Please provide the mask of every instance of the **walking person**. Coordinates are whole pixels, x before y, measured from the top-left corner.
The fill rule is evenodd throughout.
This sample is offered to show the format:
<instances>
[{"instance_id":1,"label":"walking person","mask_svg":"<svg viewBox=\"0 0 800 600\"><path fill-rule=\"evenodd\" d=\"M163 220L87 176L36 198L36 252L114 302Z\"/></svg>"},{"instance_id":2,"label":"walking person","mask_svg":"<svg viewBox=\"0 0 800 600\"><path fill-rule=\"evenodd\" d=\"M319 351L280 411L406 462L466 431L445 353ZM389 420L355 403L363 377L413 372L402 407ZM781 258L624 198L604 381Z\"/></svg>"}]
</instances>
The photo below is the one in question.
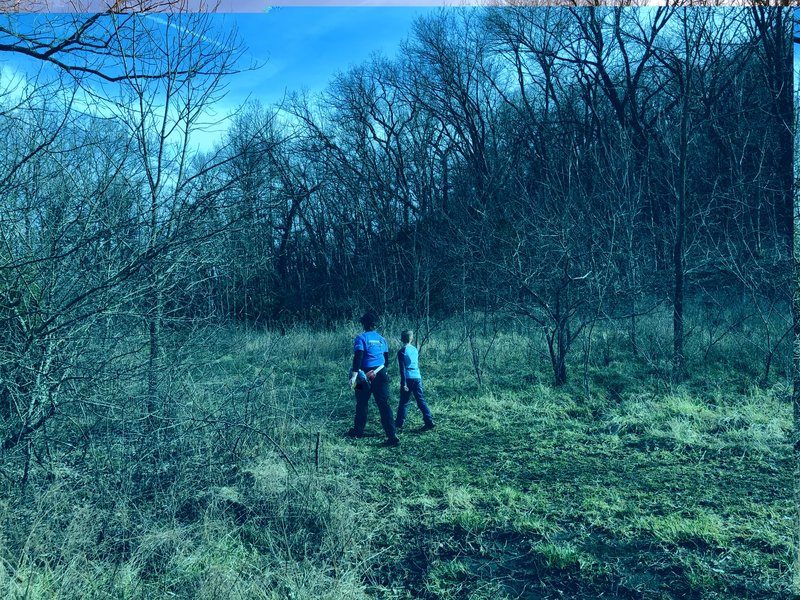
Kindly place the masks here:
<instances>
[{"instance_id":1,"label":"walking person","mask_svg":"<svg viewBox=\"0 0 800 600\"><path fill-rule=\"evenodd\" d=\"M369 397L373 396L378 407L382 426L387 438L385 445L394 447L399 444L389 402L388 358L389 354L388 344L384 338L375 331L378 319L374 313L368 311L360 319L364 331L354 339L354 354L349 377L350 386L355 389L356 408L354 426L347 432L348 437L359 438L363 437L367 420Z\"/></svg>"},{"instance_id":2,"label":"walking person","mask_svg":"<svg viewBox=\"0 0 800 600\"><path fill-rule=\"evenodd\" d=\"M413 344L413 332L406 330L401 333L402 346L397 355L400 373L400 401L397 412L395 426L398 430L403 427L406 418L408 406L412 393L422 414L424 423L423 430L433 429L435 425L429 408L425 400L419 362L418 350Z\"/></svg>"}]
</instances>

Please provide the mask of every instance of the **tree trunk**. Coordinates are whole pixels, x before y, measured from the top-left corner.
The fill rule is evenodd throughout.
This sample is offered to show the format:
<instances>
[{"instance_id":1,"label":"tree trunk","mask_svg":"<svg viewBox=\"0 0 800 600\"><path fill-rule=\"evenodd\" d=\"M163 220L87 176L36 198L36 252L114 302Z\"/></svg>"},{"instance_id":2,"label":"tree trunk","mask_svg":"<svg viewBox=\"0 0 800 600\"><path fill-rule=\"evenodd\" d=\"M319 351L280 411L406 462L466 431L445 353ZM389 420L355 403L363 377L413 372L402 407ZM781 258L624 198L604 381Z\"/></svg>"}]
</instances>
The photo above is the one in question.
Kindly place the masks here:
<instances>
[{"instance_id":1,"label":"tree trunk","mask_svg":"<svg viewBox=\"0 0 800 600\"><path fill-rule=\"evenodd\" d=\"M792 437L794 454L795 535L794 543L795 553L794 575L793 586L795 594L800 595L800 200L798 196L796 186L791 189L793 200L793 220L791 233L793 297L792 296L793 342L792 376L793 384L792 400L793 414L793 433Z\"/></svg>"},{"instance_id":2,"label":"tree trunk","mask_svg":"<svg viewBox=\"0 0 800 600\"><path fill-rule=\"evenodd\" d=\"M687 168L689 113L689 101L691 73L689 39L687 34L686 39L687 48L686 57L687 62L686 66L681 113L679 140L679 156L676 207L676 233L673 252L674 287L673 310L673 375L676 380L682 380L685 374L684 337L684 288L685 284L684 251L684 244L686 221Z\"/></svg>"},{"instance_id":3,"label":"tree trunk","mask_svg":"<svg viewBox=\"0 0 800 600\"><path fill-rule=\"evenodd\" d=\"M557 299L554 317L555 325L546 335L549 353L554 374L554 385L561 386L567 383L567 375L566 358L570 342L569 324L568 317L562 316L561 309L560 299Z\"/></svg>"},{"instance_id":4,"label":"tree trunk","mask_svg":"<svg viewBox=\"0 0 800 600\"><path fill-rule=\"evenodd\" d=\"M549 353L554 374L554 385L561 386L567 383L566 356L567 347L564 344L564 333L561 325L558 325L555 330L552 330L546 334Z\"/></svg>"},{"instance_id":5,"label":"tree trunk","mask_svg":"<svg viewBox=\"0 0 800 600\"><path fill-rule=\"evenodd\" d=\"M146 410L148 418L152 418L156 412L157 402L159 391L159 366L161 351L161 334L163 310L163 296L157 275L153 277L151 309L148 318L148 345L147 388Z\"/></svg>"},{"instance_id":6,"label":"tree trunk","mask_svg":"<svg viewBox=\"0 0 800 600\"><path fill-rule=\"evenodd\" d=\"M556 386L561 386L567 383L566 355L568 347L568 343L567 341L568 335L566 331L566 324L560 324L558 331L558 354L555 375L555 380Z\"/></svg>"}]
</instances>

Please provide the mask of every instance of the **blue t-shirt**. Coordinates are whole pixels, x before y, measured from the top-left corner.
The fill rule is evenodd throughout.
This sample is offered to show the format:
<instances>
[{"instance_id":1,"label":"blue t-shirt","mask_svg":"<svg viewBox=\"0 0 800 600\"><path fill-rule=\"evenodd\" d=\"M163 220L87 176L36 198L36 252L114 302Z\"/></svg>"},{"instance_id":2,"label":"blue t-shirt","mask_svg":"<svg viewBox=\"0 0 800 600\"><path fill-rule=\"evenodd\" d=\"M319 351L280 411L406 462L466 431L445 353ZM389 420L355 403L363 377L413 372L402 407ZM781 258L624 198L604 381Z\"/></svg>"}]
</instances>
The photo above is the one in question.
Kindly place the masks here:
<instances>
[{"instance_id":1,"label":"blue t-shirt","mask_svg":"<svg viewBox=\"0 0 800 600\"><path fill-rule=\"evenodd\" d=\"M385 339L381 335L374 331L368 331L356 336L354 343L354 352L363 351L361 367L366 370L371 369L384 364L384 353L388 353L388 345Z\"/></svg>"},{"instance_id":2,"label":"blue t-shirt","mask_svg":"<svg viewBox=\"0 0 800 600\"><path fill-rule=\"evenodd\" d=\"M401 367L404 371L404 379L412 379L417 380L421 379L421 375L419 367L418 350L413 345L407 344L401 351L402 365Z\"/></svg>"}]
</instances>

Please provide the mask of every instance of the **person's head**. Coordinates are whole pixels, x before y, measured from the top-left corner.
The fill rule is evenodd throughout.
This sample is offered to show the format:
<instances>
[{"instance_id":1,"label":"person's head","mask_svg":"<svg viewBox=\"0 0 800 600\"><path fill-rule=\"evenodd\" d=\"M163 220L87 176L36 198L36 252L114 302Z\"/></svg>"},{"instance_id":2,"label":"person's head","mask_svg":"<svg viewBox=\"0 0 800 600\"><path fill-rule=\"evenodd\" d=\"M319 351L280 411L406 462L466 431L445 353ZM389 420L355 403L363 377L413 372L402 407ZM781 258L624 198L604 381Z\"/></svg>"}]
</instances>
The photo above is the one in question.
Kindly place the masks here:
<instances>
[{"instance_id":1,"label":"person's head","mask_svg":"<svg viewBox=\"0 0 800 600\"><path fill-rule=\"evenodd\" d=\"M377 315L371 311L368 311L360 317L360 322L366 332L367 331L373 330L376 328L378 321Z\"/></svg>"},{"instance_id":2,"label":"person's head","mask_svg":"<svg viewBox=\"0 0 800 600\"><path fill-rule=\"evenodd\" d=\"M413 342L413 338L414 336L412 331L408 330L405 330L401 332L401 339L402 343L407 344L409 344Z\"/></svg>"}]
</instances>

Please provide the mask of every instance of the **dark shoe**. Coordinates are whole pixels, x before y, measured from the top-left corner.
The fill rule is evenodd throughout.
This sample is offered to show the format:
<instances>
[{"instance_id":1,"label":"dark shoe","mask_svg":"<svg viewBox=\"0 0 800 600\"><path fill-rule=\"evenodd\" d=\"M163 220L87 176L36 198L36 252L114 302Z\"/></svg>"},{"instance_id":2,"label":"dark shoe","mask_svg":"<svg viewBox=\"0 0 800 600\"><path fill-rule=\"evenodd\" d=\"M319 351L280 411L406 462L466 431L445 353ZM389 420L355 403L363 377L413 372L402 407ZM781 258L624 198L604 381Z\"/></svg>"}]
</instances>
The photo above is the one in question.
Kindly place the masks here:
<instances>
[{"instance_id":1,"label":"dark shoe","mask_svg":"<svg viewBox=\"0 0 800 600\"><path fill-rule=\"evenodd\" d=\"M362 438L364 434L354 429L350 429L345 435L347 437L357 439Z\"/></svg>"},{"instance_id":2,"label":"dark shoe","mask_svg":"<svg viewBox=\"0 0 800 600\"><path fill-rule=\"evenodd\" d=\"M422 428L423 431L434 429L436 426L434 422L428 422L427 424L426 422Z\"/></svg>"},{"instance_id":3,"label":"dark shoe","mask_svg":"<svg viewBox=\"0 0 800 600\"><path fill-rule=\"evenodd\" d=\"M395 447L399 446L399 439L396 437L392 438L390 438L385 441L382 445L386 447Z\"/></svg>"}]
</instances>

